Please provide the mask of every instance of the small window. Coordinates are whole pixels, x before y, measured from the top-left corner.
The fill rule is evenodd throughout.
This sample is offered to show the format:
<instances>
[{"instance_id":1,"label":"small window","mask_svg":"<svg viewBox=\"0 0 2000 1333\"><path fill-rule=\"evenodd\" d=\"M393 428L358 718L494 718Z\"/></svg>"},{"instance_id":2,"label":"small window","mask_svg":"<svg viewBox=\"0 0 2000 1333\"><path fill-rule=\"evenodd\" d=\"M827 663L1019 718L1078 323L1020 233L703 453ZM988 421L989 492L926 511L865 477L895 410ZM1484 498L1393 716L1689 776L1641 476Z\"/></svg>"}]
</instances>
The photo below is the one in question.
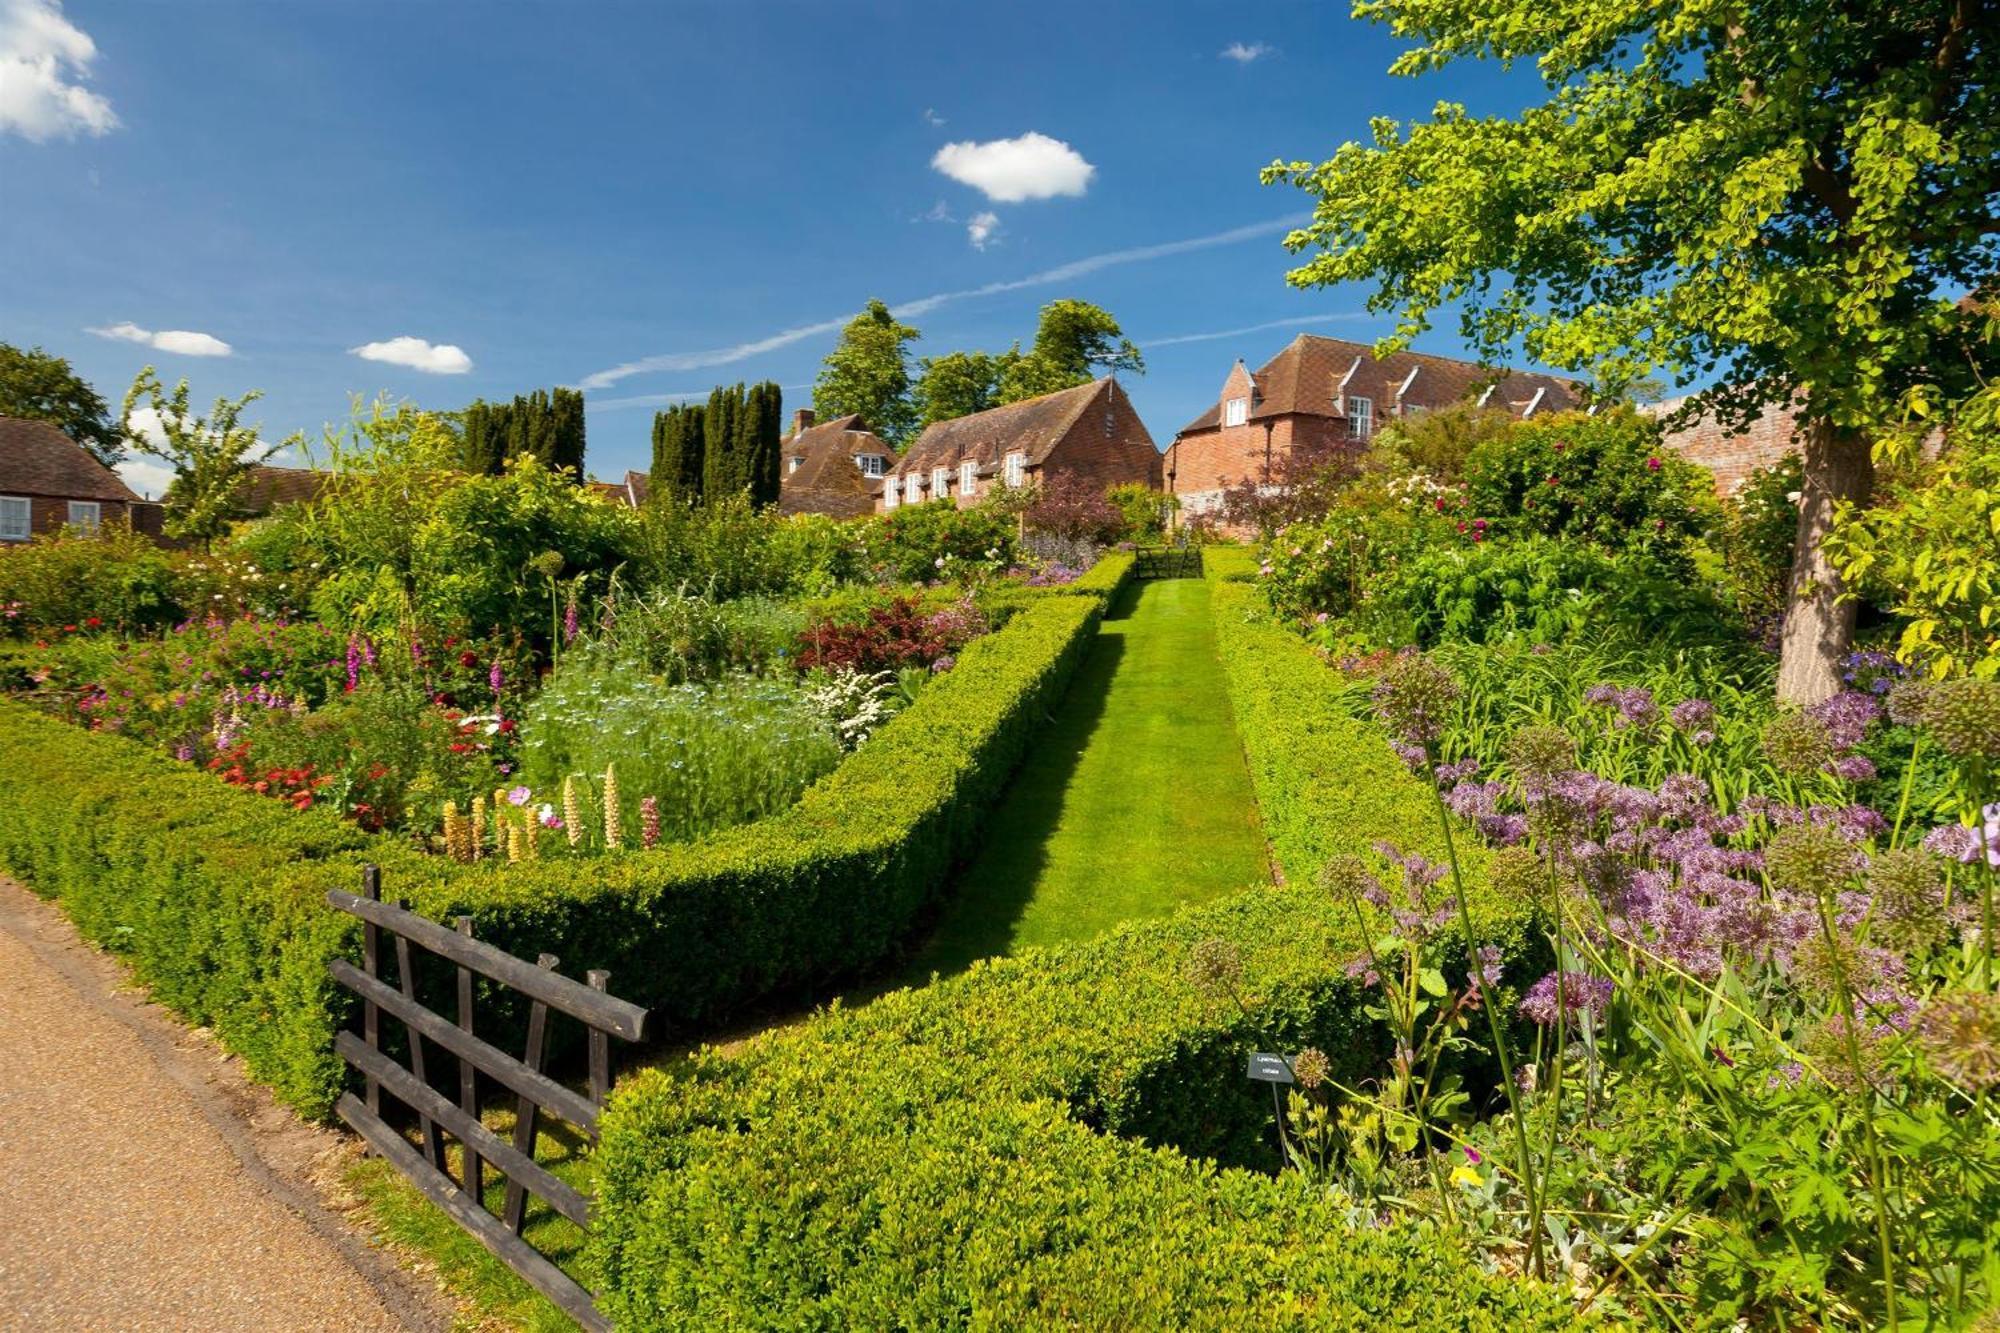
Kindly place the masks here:
<instances>
[{"instance_id":1,"label":"small window","mask_svg":"<svg viewBox=\"0 0 2000 1333\"><path fill-rule=\"evenodd\" d=\"M939 466L933 469L931 476L931 492L934 499L948 497L950 470L946 467Z\"/></svg>"},{"instance_id":2,"label":"small window","mask_svg":"<svg viewBox=\"0 0 2000 1333\"><path fill-rule=\"evenodd\" d=\"M0 496L0 540L25 541L31 536L31 518L30 501L22 497Z\"/></svg>"},{"instance_id":3,"label":"small window","mask_svg":"<svg viewBox=\"0 0 2000 1333\"><path fill-rule=\"evenodd\" d=\"M870 454L857 456L857 463L863 475L871 478L883 475L884 469L884 456Z\"/></svg>"},{"instance_id":4,"label":"small window","mask_svg":"<svg viewBox=\"0 0 2000 1333\"><path fill-rule=\"evenodd\" d=\"M922 498L922 479L920 475L912 473L904 478L904 499L906 503L919 503Z\"/></svg>"},{"instance_id":5,"label":"small window","mask_svg":"<svg viewBox=\"0 0 2000 1333\"><path fill-rule=\"evenodd\" d=\"M1225 405L1225 426L1242 426L1247 420L1247 399L1241 398L1228 399Z\"/></svg>"},{"instance_id":6,"label":"small window","mask_svg":"<svg viewBox=\"0 0 2000 1333\"><path fill-rule=\"evenodd\" d=\"M1011 488L1018 488L1024 483L1025 455L1020 452L1010 452L1005 456L1004 475L1005 485Z\"/></svg>"},{"instance_id":7,"label":"small window","mask_svg":"<svg viewBox=\"0 0 2000 1333\"><path fill-rule=\"evenodd\" d=\"M899 497L898 489L893 477L883 489L884 510L897 508Z\"/></svg>"},{"instance_id":8,"label":"small window","mask_svg":"<svg viewBox=\"0 0 2000 1333\"><path fill-rule=\"evenodd\" d=\"M977 476L977 463L969 460L961 463L959 469L959 485L961 496L971 496L975 493Z\"/></svg>"},{"instance_id":9,"label":"small window","mask_svg":"<svg viewBox=\"0 0 2000 1333\"><path fill-rule=\"evenodd\" d=\"M101 519L101 507L99 502L91 501L69 501L67 508L67 523L71 526L93 532L98 529Z\"/></svg>"},{"instance_id":10,"label":"small window","mask_svg":"<svg viewBox=\"0 0 2000 1333\"><path fill-rule=\"evenodd\" d=\"M803 464L804 458L800 456L791 456L789 460L789 471L796 472Z\"/></svg>"},{"instance_id":11,"label":"small window","mask_svg":"<svg viewBox=\"0 0 2000 1333\"><path fill-rule=\"evenodd\" d=\"M1373 409L1372 398L1352 396L1347 399L1350 434L1353 439L1367 440L1373 437Z\"/></svg>"}]
</instances>

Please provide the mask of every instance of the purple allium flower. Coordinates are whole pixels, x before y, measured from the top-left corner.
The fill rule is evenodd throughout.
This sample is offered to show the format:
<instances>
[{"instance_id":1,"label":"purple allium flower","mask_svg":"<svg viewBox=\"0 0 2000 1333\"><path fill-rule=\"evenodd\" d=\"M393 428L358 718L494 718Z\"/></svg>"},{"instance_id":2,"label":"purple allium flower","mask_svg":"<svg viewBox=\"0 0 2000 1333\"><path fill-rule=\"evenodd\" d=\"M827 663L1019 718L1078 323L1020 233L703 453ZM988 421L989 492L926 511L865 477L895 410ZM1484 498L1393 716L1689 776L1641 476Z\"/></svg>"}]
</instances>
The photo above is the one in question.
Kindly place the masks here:
<instances>
[{"instance_id":1,"label":"purple allium flower","mask_svg":"<svg viewBox=\"0 0 2000 1333\"><path fill-rule=\"evenodd\" d=\"M1581 1012L1597 1016L1607 1007L1614 991L1614 983L1608 978L1596 977L1586 973L1565 970L1560 975L1563 1017L1572 1019ZM1558 974L1553 972L1535 983L1520 1003L1520 1011L1532 1021L1544 1027L1555 1026L1558 1018L1557 1007Z\"/></svg>"},{"instance_id":2,"label":"purple allium flower","mask_svg":"<svg viewBox=\"0 0 2000 1333\"><path fill-rule=\"evenodd\" d=\"M1870 759L1861 755L1847 755L1833 761L1829 766L1829 770L1834 776L1850 782L1865 782L1874 780L1877 775L1876 767Z\"/></svg>"},{"instance_id":3,"label":"purple allium flower","mask_svg":"<svg viewBox=\"0 0 2000 1333\"><path fill-rule=\"evenodd\" d=\"M1871 695L1847 689L1814 706L1809 710L1825 727L1829 738L1837 749L1850 749L1861 742L1868 728L1882 713L1882 704Z\"/></svg>"},{"instance_id":4,"label":"purple allium flower","mask_svg":"<svg viewBox=\"0 0 2000 1333\"><path fill-rule=\"evenodd\" d=\"M930 669L933 674L942 674L950 671L956 667L956 659L954 655L946 654L935 660L931 665Z\"/></svg>"},{"instance_id":5,"label":"purple allium flower","mask_svg":"<svg viewBox=\"0 0 2000 1333\"><path fill-rule=\"evenodd\" d=\"M1650 728L1657 719L1658 711L1652 692L1644 687L1634 686L1618 692L1616 699L1618 715L1614 720L1614 726L1643 730Z\"/></svg>"},{"instance_id":6,"label":"purple allium flower","mask_svg":"<svg viewBox=\"0 0 2000 1333\"><path fill-rule=\"evenodd\" d=\"M1586 689L1583 695L1583 701L1587 704L1595 706L1615 707L1619 703L1620 691L1616 685L1606 682L1601 682Z\"/></svg>"},{"instance_id":7,"label":"purple allium flower","mask_svg":"<svg viewBox=\"0 0 2000 1333\"><path fill-rule=\"evenodd\" d=\"M1714 704L1707 699L1691 698L1676 704L1669 713L1669 720L1675 729L1685 735L1697 746L1705 746L1713 742L1716 734L1713 728L1716 712Z\"/></svg>"}]
</instances>

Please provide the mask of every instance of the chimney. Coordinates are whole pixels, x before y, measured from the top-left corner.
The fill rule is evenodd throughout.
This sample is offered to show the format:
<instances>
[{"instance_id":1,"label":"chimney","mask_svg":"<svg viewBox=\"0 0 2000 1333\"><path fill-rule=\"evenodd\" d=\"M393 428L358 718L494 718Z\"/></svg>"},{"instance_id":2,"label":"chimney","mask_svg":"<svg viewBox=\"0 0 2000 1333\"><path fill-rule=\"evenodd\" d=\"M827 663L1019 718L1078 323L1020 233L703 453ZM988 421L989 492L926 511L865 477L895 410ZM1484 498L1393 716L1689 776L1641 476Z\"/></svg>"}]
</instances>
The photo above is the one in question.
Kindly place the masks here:
<instances>
[{"instance_id":1,"label":"chimney","mask_svg":"<svg viewBox=\"0 0 2000 1333\"><path fill-rule=\"evenodd\" d=\"M798 408L794 414L791 435L795 437L815 425L815 414L812 408Z\"/></svg>"}]
</instances>

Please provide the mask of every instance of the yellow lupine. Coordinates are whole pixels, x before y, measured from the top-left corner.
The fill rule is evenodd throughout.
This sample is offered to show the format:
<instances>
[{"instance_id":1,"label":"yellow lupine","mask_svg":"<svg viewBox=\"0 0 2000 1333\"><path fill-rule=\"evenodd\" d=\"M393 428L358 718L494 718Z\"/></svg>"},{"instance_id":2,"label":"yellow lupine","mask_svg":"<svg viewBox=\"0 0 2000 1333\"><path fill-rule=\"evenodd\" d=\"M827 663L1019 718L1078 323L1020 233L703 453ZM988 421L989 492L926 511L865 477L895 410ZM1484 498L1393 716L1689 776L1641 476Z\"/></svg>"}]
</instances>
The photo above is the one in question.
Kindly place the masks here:
<instances>
[{"instance_id":1,"label":"yellow lupine","mask_svg":"<svg viewBox=\"0 0 2000 1333\"><path fill-rule=\"evenodd\" d=\"M604 810L604 837L606 847L614 849L622 847L622 817L615 768L613 763L605 770L602 793Z\"/></svg>"},{"instance_id":2,"label":"yellow lupine","mask_svg":"<svg viewBox=\"0 0 2000 1333\"><path fill-rule=\"evenodd\" d=\"M563 815L565 830L569 844L573 847L580 845L583 835L581 803L574 775L565 776L563 787Z\"/></svg>"}]
</instances>

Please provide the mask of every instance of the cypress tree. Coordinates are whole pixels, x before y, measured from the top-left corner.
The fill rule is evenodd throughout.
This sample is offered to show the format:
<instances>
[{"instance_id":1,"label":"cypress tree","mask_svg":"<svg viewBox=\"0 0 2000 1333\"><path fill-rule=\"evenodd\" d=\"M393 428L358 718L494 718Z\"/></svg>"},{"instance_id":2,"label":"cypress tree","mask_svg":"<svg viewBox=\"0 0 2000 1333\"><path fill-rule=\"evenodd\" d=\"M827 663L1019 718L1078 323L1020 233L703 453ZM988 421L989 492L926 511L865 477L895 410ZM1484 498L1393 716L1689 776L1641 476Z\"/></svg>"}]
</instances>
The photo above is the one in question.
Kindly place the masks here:
<instances>
[{"instance_id":1,"label":"cypress tree","mask_svg":"<svg viewBox=\"0 0 2000 1333\"><path fill-rule=\"evenodd\" d=\"M703 495L711 502L739 491L744 484L740 447L740 423L746 412L744 387L740 382L732 387L718 386L711 395L705 420Z\"/></svg>"},{"instance_id":2,"label":"cypress tree","mask_svg":"<svg viewBox=\"0 0 2000 1333\"><path fill-rule=\"evenodd\" d=\"M765 381L749 390L745 414L739 431L742 472L753 502L760 507L776 503L779 497L782 414L782 390L775 382Z\"/></svg>"},{"instance_id":3,"label":"cypress tree","mask_svg":"<svg viewBox=\"0 0 2000 1333\"><path fill-rule=\"evenodd\" d=\"M586 446L585 401L583 391L558 387L552 392L549 451L546 460L552 467L569 471L572 481L583 481Z\"/></svg>"},{"instance_id":4,"label":"cypress tree","mask_svg":"<svg viewBox=\"0 0 2000 1333\"><path fill-rule=\"evenodd\" d=\"M705 467L704 447L706 408L703 404L689 403L680 409L676 450L679 473L677 495L684 501L697 502L702 499Z\"/></svg>"}]
</instances>

